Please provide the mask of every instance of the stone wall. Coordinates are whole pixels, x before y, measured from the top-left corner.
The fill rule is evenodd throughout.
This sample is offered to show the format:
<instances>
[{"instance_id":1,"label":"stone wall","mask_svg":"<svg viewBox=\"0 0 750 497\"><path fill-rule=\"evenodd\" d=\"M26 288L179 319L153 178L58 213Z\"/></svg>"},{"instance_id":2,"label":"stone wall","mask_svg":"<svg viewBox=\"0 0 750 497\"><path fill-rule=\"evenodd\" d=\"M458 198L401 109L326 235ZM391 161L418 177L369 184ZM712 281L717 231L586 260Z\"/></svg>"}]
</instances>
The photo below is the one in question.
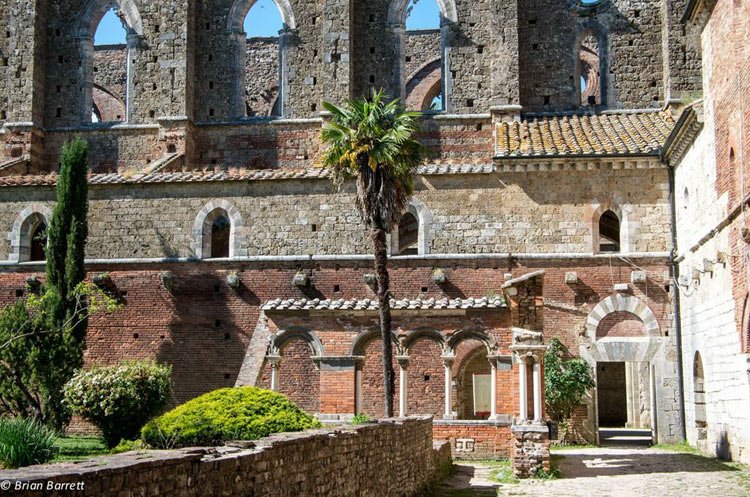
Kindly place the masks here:
<instances>
[{"instance_id":1,"label":"stone wall","mask_svg":"<svg viewBox=\"0 0 750 497\"><path fill-rule=\"evenodd\" d=\"M427 247L428 253L591 253L593 249L591 227L595 205L609 198L639 198L638 203L631 206L628 222L637 226L632 252L665 252L669 245L666 170L654 169L637 171L603 170L594 176L584 172L518 173L429 176L418 178L415 198L424 204L431 217ZM243 241L236 255L364 254L370 253L369 242L357 214L352 210L353 192L349 185L337 194L329 181L286 180L281 182L261 181L251 183L239 182L91 186L88 257L97 259L173 257L195 256L193 226L200 209L213 199L222 199L239 210L243 226L235 228ZM3 189L0 194L4 208L0 213L0 225L9 234L15 219L30 203L40 202L51 207L52 188ZM105 141L92 151L93 161L108 147L126 147L137 153L138 145L156 138L147 131L123 131L120 142ZM0 253L7 260L11 242L7 236L0 239ZM227 143L241 143L240 137L227 136ZM116 168L117 164L98 163L97 168ZM291 149L276 149L275 153L293 153L294 143ZM650 184L654 187L644 191L642 184Z\"/></svg>"},{"instance_id":2,"label":"stone wall","mask_svg":"<svg viewBox=\"0 0 750 497\"><path fill-rule=\"evenodd\" d=\"M546 424L526 424L512 426L513 446L513 451L512 460L514 475L519 478L527 478L536 476L541 472L550 470L550 458L548 430Z\"/></svg>"},{"instance_id":3,"label":"stone wall","mask_svg":"<svg viewBox=\"0 0 750 497\"><path fill-rule=\"evenodd\" d=\"M217 448L196 448L166 451L149 451L144 454L132 453L97 458L87 462L56 464L3 472L2 479L29 485L25 490L12 491L13 495L29 497L41 494L32 486L74 482L81 482L82 491L75 491L77 495L101 497L136 495L195 497L230 495L288 496L297 495L329 497L360 495L376 495L384 497L410 497L419 495L440 477L444 476L449 456L441 445L433 448L431 421L428 417L385 421L370 425L319 430L296 434L280 434L255 441L250 449ZM71 490L44 491L50 497L69 495Z\"/></svg>"},{"instance_id":4,"label":"stone wall","mask_svg":"<svg viewBox=\"0 0 750 497\"><path fill-rule=\"evenodd\" d=\"M750 173L750 164L745 158L750 151L748 124L741 117L748 104L747 100L750 69L748 50L750 31L747 5L729 2L718 2L711 12L700 10L687 28L701 31L704 99L696 105L696 126L699 130L675 165L675 179L678 257L681 280L680 297L685 387L687 437L691 444L720 457L750 462L750 367L747 257L749 252L744 232L749 226L743 210L747 197L746 179ZM696 385L699 360L703 370L703 388Z\"/></svg>"}]
</instances>

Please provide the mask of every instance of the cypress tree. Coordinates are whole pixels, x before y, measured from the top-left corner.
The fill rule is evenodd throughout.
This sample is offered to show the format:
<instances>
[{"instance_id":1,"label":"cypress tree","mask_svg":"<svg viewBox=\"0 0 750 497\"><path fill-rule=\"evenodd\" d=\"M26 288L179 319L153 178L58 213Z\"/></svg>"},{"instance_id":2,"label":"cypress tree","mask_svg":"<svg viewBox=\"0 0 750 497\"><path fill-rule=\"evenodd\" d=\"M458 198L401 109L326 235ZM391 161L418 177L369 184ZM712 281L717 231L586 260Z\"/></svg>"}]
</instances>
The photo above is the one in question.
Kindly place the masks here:
<instances>
[{"instance_id":1,"label":"cypress tree","mask_svg":"<svg viewBox=\"0 0 750 497\"><path fill-rule=\"evenodd\" d=\"M83 354L87 324L85 303L76 294L75 289L85 278L84 256L88 231L87 220L88 205L87 160L88 147L86 141L76 139L62 147L61 162L56 194L56 203L48 230L47 263L46 267L47 317L46 329L50 332L36 336L36 372L44 400L43 421L60 430L70 421L70 414L63 402L63 386L83 364Z\"/></svg>"}]
</instances>

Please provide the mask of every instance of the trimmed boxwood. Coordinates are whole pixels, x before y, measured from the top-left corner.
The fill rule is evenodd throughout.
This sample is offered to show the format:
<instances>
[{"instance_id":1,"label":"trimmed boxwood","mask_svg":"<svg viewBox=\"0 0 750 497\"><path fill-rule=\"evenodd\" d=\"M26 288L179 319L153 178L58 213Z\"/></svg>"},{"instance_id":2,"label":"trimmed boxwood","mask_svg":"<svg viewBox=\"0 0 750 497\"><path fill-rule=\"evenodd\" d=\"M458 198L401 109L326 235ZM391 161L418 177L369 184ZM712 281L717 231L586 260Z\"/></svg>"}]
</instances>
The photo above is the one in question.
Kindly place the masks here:
<instances>
[{"instance_id":1,"label":"trimmed boxwood","mask_svg":"<svg viewBox=\"0 0 750 497\"><path fill-rule=\"evenodd\" d=\"M143 441L152 447L167 448L193 446L220 445L229 440L251 440L261 438L277 432L301 431L306 429L320 427L320 422L300 409L284 395L268 390L252 387L237 387L215 390L187 402L151 421L142 429Z\"/></svg>"}]
</instances>

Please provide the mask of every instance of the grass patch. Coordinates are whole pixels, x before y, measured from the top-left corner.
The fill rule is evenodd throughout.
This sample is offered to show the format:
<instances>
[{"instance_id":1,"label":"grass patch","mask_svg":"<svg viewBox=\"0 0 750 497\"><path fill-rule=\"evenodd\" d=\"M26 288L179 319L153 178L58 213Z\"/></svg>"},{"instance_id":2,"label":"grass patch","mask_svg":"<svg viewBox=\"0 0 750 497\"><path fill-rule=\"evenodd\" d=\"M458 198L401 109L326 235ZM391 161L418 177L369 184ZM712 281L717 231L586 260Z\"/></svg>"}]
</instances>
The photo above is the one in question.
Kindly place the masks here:
<instances>
[{"instance_id":1,"label":"grass patch","mask_svg":"<svg viewBox=\"0 0 750 497\"><path fill-rule=\"evenodd\" d=\"M57 439L55 446L58 450L53 462L77 461L89 458L95 456L106 455L110 453L102 437L92 436L65 436Z\"/></svg>"},{"instance_id":2,"label":"grass patch","mask_svg":"<svg viewBox=\"0 0 750 497\"><path fill-rule=\"evenodd\" d=\"M520 482L514 475L511 460L502 460L500 461L494 461L490 473L490 480L500 483L511 484L516 484Z\"/></svg>"}]
</instances>

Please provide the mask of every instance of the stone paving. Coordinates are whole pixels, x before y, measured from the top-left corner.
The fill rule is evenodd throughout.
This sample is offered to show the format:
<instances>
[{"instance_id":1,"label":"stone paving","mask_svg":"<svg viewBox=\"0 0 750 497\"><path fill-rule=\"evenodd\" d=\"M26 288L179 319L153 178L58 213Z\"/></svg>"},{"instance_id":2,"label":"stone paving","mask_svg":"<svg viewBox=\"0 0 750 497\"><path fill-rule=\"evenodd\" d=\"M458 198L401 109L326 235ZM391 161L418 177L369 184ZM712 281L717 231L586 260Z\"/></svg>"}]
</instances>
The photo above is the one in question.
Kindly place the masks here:
<instances>
[{"instance_id":1,"label":"stone paving","mask_svg":"<svg viewBox=\"0 0 750 497\"><path fill-rule=\"evenodd\" d=\"M448 497L522 496L589 497L750 497L750 468L689 453L679 453L649 448L587 448L561 451L553 454L554 462L562 473L562 477L554 480L526 480L516 484L501 484L490 481L489 469L480 465L461 463L452 477L445 482L437 495Z\"/></svg>"}]
</instances>

